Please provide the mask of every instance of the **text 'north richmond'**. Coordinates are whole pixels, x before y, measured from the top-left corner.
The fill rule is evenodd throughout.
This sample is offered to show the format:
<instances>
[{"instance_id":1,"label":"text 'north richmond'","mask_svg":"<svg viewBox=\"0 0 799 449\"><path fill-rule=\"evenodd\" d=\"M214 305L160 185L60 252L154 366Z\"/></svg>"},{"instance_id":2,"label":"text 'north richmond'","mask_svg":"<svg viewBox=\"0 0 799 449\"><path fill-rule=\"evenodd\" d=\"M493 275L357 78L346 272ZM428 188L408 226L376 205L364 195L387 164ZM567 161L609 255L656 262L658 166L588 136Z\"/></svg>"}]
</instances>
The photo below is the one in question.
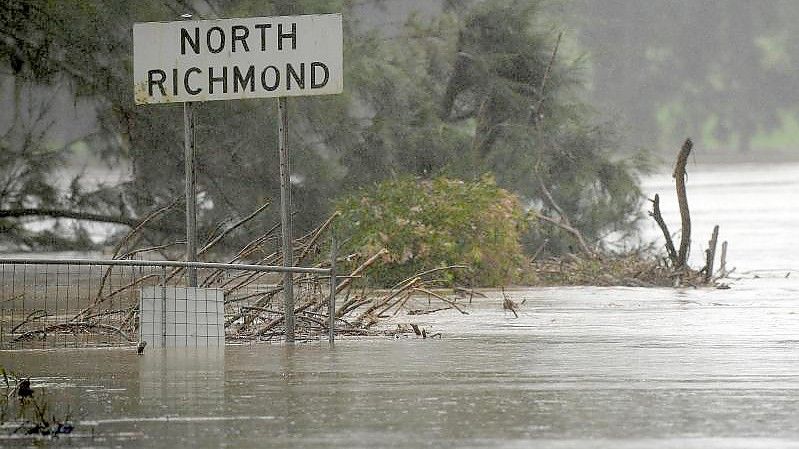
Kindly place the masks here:
<instances>
[{"instance_id":1,"label":"text 'north richmond'","mask_svg":"<svg viewBox=\"0 0 799 449\"><path fill-rule=\"evenodd\" d=\"M134 94L136 104L237 99L288 96L334 94L343 91L342 35L340 14L297 16L135 24L134 29Z\"/></svg>"}]
</instances>

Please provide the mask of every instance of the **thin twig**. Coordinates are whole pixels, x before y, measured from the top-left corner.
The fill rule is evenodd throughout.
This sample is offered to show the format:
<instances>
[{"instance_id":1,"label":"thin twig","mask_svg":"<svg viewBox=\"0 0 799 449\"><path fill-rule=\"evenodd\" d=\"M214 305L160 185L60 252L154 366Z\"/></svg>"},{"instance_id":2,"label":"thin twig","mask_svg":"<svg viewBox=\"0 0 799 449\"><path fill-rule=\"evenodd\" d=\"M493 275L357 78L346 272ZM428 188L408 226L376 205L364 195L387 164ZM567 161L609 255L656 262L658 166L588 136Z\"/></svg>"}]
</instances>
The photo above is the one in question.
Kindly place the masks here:
<instances>
[{"instance_id":1,"label":"thin twig","mask_svg":"<svg viewBox=\"0 0 799 449\"><path fill-rule=\"evenodd\" d=\"M267 202L258 208L249 215L238 221L225 229L218 235L209 242L201 249L198 251L197 255L199 256L204 254L229 234L241 226L254 218L265 209L270 206L271 202Z\"/></svg>"},{"instance_id":2,"label":"thin twig","mask_svg":"<svg viewBox=\"0 0 799 449\"><path fill-rule=\"evenodd\" d=\"M468 315L469 313L459 307L456 302L448 299L443 296L424 288L418 287L413 289L414 290L427 294L436 298L450 305L457 310L462 314Z\"/></svg>"},{"instance_id":3,"label":"thin twig","mask_svg":"<svg viewBox=\"0 0 799 449\"><path fill-rule=\"evenodd\" d=\"M530 122L535 124L536 128L540 128L541 118L541 110L545 97L545 93L546 85L551 73L552 68L554 65L557 54L563 33L562 31L559 33L548 64L544 73L539 91L539 98L534 108L532 108L532 112L530 118Z\"/></svg>"},{"instance_id":4,"label":"thin twig","mask_svg":"<svg viewBox=\"0 0 799 449\"><path fill-rule=\"evenodd\" d=\"M322 225L320 225L314 233L312 238L305 246L296 261L297 266L302 264L312 248L325 231L341 213L339 211L335 211Z\"/></svg>"},{"instance_id":5,"label":"thin twig","mask_svg":"<svg viewBox=\"0 0 799 449\"><path fill-rule=\"evenodd\" d=\"M70 330L74 331L80 329L99 329L116 333L123 337L126 341L130 341L127 335L119 328L105 324L86 322L70 322L51 325L41 329L27 332L15 338L12 342L13 343L30 339L37 335L43 334L44 335L59 331Z\"/></svg>"},{"instance_id":6,"label":"thin twig","mask_svg":"<svg viewBox=\"0 0 799 449\"><path fill-rule=\"evenodd\" d=\"M403 280L393 286L392 289L395 289L399 287L403 284L416 278L420 278L426 275L438 272L447 270L464 269L469 269L470 267L466 265L451 265L449 266L439 267L421 272L413 276Z\"/></svg>"},{"instance_id":7,"label":"thin twig","mask_svg":"<svg viewBox=\"0 0 799 449\"><path fill-rule=\"evenodd\" d=\"M545 215L537 212L532 212L533 216L543 221L553 225L562 229L572 234L578 242L582 250L589 256L595 256L595 253L589 248L584 240L580 231L568 224Z\"/></svg>"},{"instance_id":8,"label":"thin twig","mask_svg":"<svg viewBox=\"0 0 799 449\"><path fill-rule=\"evenodd\" d=\"M112 259L117 259L121 250L127 242L150 222L155 218L173 207L181 201L181 198L176 198L169 204L156 210L151 212L140 221L138 225L131 230L115 247L113 252ZM103 302L102 296L102 292L106 282L112 271L113 266L109 266L105 271L101 279L95 300L93 304L85 308L76 315L71 321L75 321L94 307Z\"/></svg>"},{"instance_id":9,"label":"thin twig","mask_svg":"<svg viewBox=\"0 0 799 449\"><path fill-rule=\"evenodd\" d=\"M29 323L50 316L45 310L35 310L30 313L24 318L22 322L17 325L13 327L9 333L14 333L20 328Z\"/></svg>"}]
</instances>

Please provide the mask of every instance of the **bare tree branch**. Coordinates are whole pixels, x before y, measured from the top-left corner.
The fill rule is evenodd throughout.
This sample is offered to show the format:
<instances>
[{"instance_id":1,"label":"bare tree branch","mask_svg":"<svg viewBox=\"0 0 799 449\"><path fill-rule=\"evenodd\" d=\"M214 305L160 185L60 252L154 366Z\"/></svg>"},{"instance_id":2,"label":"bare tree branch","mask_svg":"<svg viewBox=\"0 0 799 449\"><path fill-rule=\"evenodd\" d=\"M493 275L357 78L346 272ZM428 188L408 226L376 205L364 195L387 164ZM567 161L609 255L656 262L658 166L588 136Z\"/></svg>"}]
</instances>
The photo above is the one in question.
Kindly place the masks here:
<instances>
[{"instance_id":1,"label":"bare tree branch","mask_svg":"<svg viewBox=\"0 0 799 449\"><path fill-rule=\"evenodd\" d=\"M140 220L128 217L108 215L77 211L63 209L33 208L21 208L17 209L10 209L0 210L0 218L46 217L57 218L65 218L123 225L133 228L140 224ZM173 231L174 229L160 225L156 225L148 224L147 228L163 231Z\"/></svg>"},{"instance_id":2,"label":"bare tree branch","mask_svg":"<svg viewBox=\"0 0 799 449\"><path fill-rule=\"evenodd\" d=\"M666 247L669 258L673 265L676 266L677 260L677 255L670 233L661 213L660 206L660 199L658 194L656 194L653 200L649 200L653 203L653 210L648 214L655 220L662 232L666 241Z\"/></svg>"}]
</instances>

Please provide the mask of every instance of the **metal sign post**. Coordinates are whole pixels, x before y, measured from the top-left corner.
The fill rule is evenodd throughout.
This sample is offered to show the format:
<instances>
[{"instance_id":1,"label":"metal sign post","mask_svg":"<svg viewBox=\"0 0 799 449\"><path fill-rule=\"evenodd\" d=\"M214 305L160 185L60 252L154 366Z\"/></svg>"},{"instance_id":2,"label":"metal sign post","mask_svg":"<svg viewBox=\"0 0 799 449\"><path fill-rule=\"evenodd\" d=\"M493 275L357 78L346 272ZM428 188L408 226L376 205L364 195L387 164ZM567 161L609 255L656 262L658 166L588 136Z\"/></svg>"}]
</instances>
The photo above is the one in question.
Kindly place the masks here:
<instances>
[{"instance_id":1,"label":"metal sign post","mask_svg":"<svg viewBox=\"0 0 799 449\"><path fill-rule=\"evenodd\" d=\"M193 105L191 102L184 103L184 142L185 164L185 185L186 207L186 262L197 262L197 245L196 241L197 237L196 226L196 173L194 165L195 155L195 125ZM188 286L193 287L197 287L197 274L195 268L186 268Z\"/></svg>"},{"instance_id":2,"label":"metal sign post","mask_svg":"<svg viewBox=\"0 0 799 449\"><path fill-rule=\"evenodd\" d=\"M283 266L288 267L293 266L293 248L291 204L290 164L288 150L288 122L287 99L283 97L278 97L278 130L279 158L281 194L281 217ZM286 329L285 334L287 343L293 343L295 339L295 320L294 311L293 278L292 273L287 271L284 275L283 283L284 293L284 321Z\"/></svg>"},{"instance_id":3,"label":"metal sign post","mask_svg":"<svg viewBox=\"0 0 799 449\"><path fill-rule=\"evenodd\" d=\"M183 102L184 124L184 163L186 215L186 262L197 262L197 245L196 241L197 237L196 226L196 171L194 165L196 152L195 139L195 125L193 104L190 102ZM186 279L189 287L197 287L197 276L196 269L192 268L186 268ZM185 21L192 19L192 14L182 14L181 19Z\"/></svg>"}]
</instances>

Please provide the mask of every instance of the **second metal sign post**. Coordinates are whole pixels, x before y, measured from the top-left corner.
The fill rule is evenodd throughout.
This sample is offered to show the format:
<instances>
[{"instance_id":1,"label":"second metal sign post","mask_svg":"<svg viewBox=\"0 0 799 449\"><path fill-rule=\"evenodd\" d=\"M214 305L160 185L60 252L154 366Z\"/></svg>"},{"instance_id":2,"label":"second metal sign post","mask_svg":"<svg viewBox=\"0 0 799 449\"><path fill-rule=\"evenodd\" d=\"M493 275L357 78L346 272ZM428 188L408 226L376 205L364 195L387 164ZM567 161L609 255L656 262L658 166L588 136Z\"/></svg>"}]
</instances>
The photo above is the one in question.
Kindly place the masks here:
<instances>
[{"instance_id":1,"label":"second metal sign post","mask_svg":"<svg viewBox=\"0 0 799 449\"><path fill-rule=\"evenodd\" d=\"M282 248L284 266L289 267L293 266L293 247L291 201L290 162L288 148L288 120L287 101L286 97L279 97L278 102L279 160L280 170L281 204ZM286 342L291 343L295 341L295 327L293 281L292 272L285 272L283 281L284 295L284 313Z\"/></svg>"}]
</instances>

